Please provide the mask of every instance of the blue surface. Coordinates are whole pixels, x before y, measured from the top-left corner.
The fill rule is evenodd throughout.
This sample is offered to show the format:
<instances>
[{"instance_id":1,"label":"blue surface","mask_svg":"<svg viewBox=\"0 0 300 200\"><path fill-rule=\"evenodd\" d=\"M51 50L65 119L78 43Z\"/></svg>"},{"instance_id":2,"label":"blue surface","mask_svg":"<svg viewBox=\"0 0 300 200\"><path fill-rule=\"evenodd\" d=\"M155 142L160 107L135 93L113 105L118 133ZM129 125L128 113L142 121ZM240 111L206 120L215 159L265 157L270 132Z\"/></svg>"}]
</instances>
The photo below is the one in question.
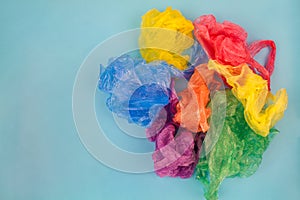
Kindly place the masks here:
<instances>
[{"instance_id":1,"label":"blue surface","mask_svg":"<svg viewBox=\"0 0 300 200\"><path fill-rule=\"evenodd\" d=\"M212 13L220 20L228 19L241 25L249 32L249 41L256 39L274 39L278 47L276 67L272 80L273 91L286 86L289 96L289 107L283 120L278 123L277 127L281 132L274 140L265 154L262 165L255 175L246 179L229 179L224 182L220 191L220 199L225 200L241 199L246 200L265 200L300 199L300 133L299 135L300 115L299 68L297 63L300 52L299 44L300 18L300 2L296 0L258 0L246 1L234 0L212 1L196 0L140 1L136 0L120 1L64 1L13 1L1 1L0 12L0 86L1 90L0 111L0 200L21 200L79 199L96 200L138 199L151 200L155 199L190 200L202 199L202 191L200 183L193 179L184 180L158 177L152 173L144 174L127 174L113 170L101 164L89 154L79 140L72 116L72 90L77 70L89 52L99 43L114 34L139 26L141 15L155 6L161 10L170 5L181 10L184 15L191 19L203 14Z\"/></svg>"}]
</instances>

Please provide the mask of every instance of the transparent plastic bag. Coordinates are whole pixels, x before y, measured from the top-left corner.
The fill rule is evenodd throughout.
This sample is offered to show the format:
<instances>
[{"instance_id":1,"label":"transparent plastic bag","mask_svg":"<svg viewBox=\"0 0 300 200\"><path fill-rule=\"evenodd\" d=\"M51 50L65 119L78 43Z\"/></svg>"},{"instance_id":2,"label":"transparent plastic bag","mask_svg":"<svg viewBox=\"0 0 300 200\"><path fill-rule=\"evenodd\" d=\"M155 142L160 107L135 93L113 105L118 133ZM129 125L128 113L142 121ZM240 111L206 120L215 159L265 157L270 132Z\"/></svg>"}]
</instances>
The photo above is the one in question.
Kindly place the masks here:
<instances>
[{"instance_id":1,"label":"transparent plastic bag","mask_svg":"<svg viewBox=\"0 0 300 200\"><path fill-rule=\"evenodd\" d=\"M106 102L108 108L118 116L127 119L129 123L134 123L141 126L147 126L151 124L153 118L156 116L160 109L169 103L171 77L183 77L182 73L178 70L170 66L164 62L157 62L145 63L145 61L141 59L134 59L127 55L124 55L114 59L113 58L105 69L101 65L100 76L98 86L100 90L104 91L110 95Z\"/></svg>"}]
</instances>

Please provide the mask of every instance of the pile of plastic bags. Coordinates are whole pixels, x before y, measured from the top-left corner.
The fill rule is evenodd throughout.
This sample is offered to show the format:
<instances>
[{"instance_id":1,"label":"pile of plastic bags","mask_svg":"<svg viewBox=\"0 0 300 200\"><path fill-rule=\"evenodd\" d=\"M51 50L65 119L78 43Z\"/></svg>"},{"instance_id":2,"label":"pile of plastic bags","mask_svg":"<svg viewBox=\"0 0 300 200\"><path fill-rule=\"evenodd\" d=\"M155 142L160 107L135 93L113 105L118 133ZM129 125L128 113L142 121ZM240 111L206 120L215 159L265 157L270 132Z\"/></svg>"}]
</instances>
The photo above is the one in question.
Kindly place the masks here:
<instances>
[{"instance_id":1,"label":"pile of plastic bags","mask_svg":"<svg viewBox=\"0 0 300 200\"><path fill-rule=\"evenodd\" d=\"M139 58L126 55L111 59L106 67L101 66L98 89L109 94L106 104L111 111L133 123L145 127L148 139L156 144L156 148L153 154L154 167L157 175L186 178L191 177L195 172L197 177L203 184L206 199L211 200L218 199L218 190L221 183L226 177L247 177L253 174L258 168L262 160L262 156L273 137L278 131L273 127L282 118L287 106L288 97L285 89L281 89L273 94L270 87L270 78L273 72L276 51L275 42L268 40L257 41L247 44L247 33L242 27L228 21L218 23L213 15L203 15L192 22L184 17L179 11L168 8L163 12L153 9L147 12L142 18L140 36L138 40L140 48L140 54ZM269 53L264 65L257 62L254 57L262 48L269 48ZM178 92L175 87L179 80L186 80L187 84L183 90Z\"/></svg>"}]
</instances>

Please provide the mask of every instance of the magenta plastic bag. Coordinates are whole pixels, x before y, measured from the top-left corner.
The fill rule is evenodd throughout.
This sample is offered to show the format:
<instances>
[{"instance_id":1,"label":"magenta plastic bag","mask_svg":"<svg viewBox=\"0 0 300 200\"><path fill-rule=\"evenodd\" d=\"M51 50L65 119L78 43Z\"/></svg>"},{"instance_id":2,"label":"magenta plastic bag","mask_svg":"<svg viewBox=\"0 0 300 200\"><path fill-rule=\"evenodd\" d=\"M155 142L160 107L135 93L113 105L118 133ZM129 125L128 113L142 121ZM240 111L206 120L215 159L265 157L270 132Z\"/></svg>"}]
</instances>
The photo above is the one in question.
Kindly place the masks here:
<instances>
[{"instance_id":1,"label":"magenta plastic bag","mask_svg":"<svg viewBox=\"0 0 300 200\"><path fill-rule=\"evenodd\" d=\"M194 134L191 132L179 127L179 125L174 122L173 118L176 112L176 106L178 102L178 98L175 91L174 86L174 81L172 81L171 88L170 103L163 108L157 116L150 127L146 129L146 134L149 140L156 143L156 150L152 156L154 162L154 166L156 174L162 177L165 176L187 178L191 177L194 171L196 165L198 161L199 153L204 137L204 133L198 133Z\"/></svg>"},{"instance_id":2,"label":"magenta plastic bag","mask_svg":"<svg viewBox=\"0 0 300 200\"><path fill-rule=\"evenodd\" d=\"M174 136L176 129L174 125L170 124L165 127L157 137L157 143L156 141L157 150L153 153L152 157L154 161L154 167L156 171L156 174L162 177L165 176L169 176L174 177L179 176L182 178L186 178L190 177L193 173L196 163L196 155L194 151L194 138L192 133L188 131L184 130L179 131L175 138Z\"/></svg>"}]
</instances>

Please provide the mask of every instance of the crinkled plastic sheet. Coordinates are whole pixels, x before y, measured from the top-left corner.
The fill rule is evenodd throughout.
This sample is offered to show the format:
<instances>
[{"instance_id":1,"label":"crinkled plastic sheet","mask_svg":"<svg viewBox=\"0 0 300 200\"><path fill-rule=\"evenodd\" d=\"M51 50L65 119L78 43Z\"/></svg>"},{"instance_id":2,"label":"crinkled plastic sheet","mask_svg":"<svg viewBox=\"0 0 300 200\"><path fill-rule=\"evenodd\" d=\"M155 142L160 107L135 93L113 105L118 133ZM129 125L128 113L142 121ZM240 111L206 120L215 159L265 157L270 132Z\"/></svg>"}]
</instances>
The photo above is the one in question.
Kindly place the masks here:
<instances>
[{"instance_id":1,"label":"crinkled plastic sheet","mask_svg":"<svg viewBox=\"0 0 300 200\"><path fill-rule=\"evenodd\" d=\"M149 10L142 18L141 28L141 34L139 40L140 52L143 58L148 62L157 60L161 60L165 61L169 64L172 65L181 70L187 69L187 64L189 60L189 55L183 55L184 51L192 46L194 42L192 32L194 28L192 22L184 17L178 10L173 10L169 6L165 11L161 12L156 9Z\"/></svg>"},{"instance_id":2,"label":"crinkled plastic sheet","mask_svg":"<svg viewBox=\"0 0 300 200\"><path fill-rule=\"evenodd\" d=\"M210 121L211 126L218 127L216 130L221 130L221 132L217 142L213 147L211 151L206 153L207 155L201 157L197 166L196 173L197 178L202 182L204 186L205 196L207 200L218 200L218 190L223 180L228 177L247 177L256 172L262 160L262 156L273 137L278 131L274 129L269 130L272 133L265 137L258 135L250 128L244 118L244 109L241 103L233 95L230 90L226 90L226 99L221 92L217 92L211 102L212 115ZM222 115L218 112L224 108L226 108L226 116L224 125L220 123ZM206 146L212 144L205 142L203 145L208 149Z\"/></svg>"},{"instance_id":3,"label":"crinkled plastic sheet","mask_svg":"<svg viewBox=\"0 0 300 200\"><path fill-rule=\"evenodd\" d=\"M176 107L178 100L174 87L174 82L172 82L171 87L171 95L170 102L165 108L160 111L160 113L149 128L146 129L146 134L150 141L154 141L156 144L156 149L152 157L154 162L154 166L156 174L162 177L166 176L175 177L187 178L191 177L194 172L195 167L198 161L199 153L202 143L204 137L204 133L197 133L195 134L183 128L178 126L178 124L173 121L173 117L176 112Z\"/></svg>"},{"instance_id":4,"label":"crinkled plastic sheet","mask_svg":"<svg viewBox=\"0 0 300 200\"><path fill-rule=\"evenodd\" d=\"M223 23L218 23L213 15L203 15L198 18L193 22L195 29L194 34L197 39L203 47L210 59L218 61L221 64L235 66L245 63L247 63L254 72L256 72L268 81L268 86L270 89L270 76L272 75L274 68L274 63L276 51L276 47L274 42L270 40L256 41L249 45L247 43L247 32L243 28L238 25L228 21L224 21ZM259 51L267 46L270 50L270 52L265 67L255 61L254 57Z\"/></svg>"},{"instance_id":5,"label":"crinkled plastic sheet","mask_svg":"<svg viewBox=\"0 0 300 200\"><path fill-rule=\"evenodd\" d=\"M232 92L240 101L244 105L244 109L245 118L252 130L258 134L264 137L268 135L271 128L282 118L287 106L288 97L285 89L280 89L274 96L268 89L267 81L255 73L245 64L235 67L235 72L232 71L232 66L219 64L217 61L210 60L208 64L209 69L213 69L225 77L227 82L232 88Z\"/></svg>"},{"instance_id":6,"label":"crinkled plastic sheet","mask_svg":"<svg viewBox=\"0 0 300 200\"><path fill-rule=\"evenodd\" d=\"M143 59L134 59L127 55L122 56L112 60L105 69L102 65L98 87L103 91L110 95L106 103L108 108L118 116L126 119L130 122L132 122L142 126L147 126L151 124L152 120L156 116L160 109L169 103L171 77L183 77L182 73L164 62L152 62L147 64Z\"/></svg>"},{"instance_id":7,"label":"crinkled plastic sheet","mask_svg":"<svg viewBox=\"0 0 300 200\"><path fill-rule=\"evenodd\" d=\"M181 99L177 105L177 112L174 117L174 121L178 123L183 127L187 129L192 132L206 132L209 128L207 120L210 114L210 109L206 108L209 101L209 96L210 92L207 86L205 81L202 76L199 68L195 68L194 72L189 81L186 89L179 93Z\"/></svg>"},{"instance_id":8,"label":"crinkled plastic sheet","mask_svg":"<svg viewBox=\"0 0 300 200\"><path fill-rule=\"evenodd\" d=\"M156 150L153 154L152 157L154 161L154 167L156 174L162 177L165 176L169 176L174 177L179 176L182 178L188 178L193 174L195 166L197 163L196 154L194 150L194 137L192 133L186 130L181 129L176 132L176 127L172 124L169 124L164 127L162 131L158 134L156 144ZM175 133L177 134L175 138Z\"/></svg>"}]
</instances>

